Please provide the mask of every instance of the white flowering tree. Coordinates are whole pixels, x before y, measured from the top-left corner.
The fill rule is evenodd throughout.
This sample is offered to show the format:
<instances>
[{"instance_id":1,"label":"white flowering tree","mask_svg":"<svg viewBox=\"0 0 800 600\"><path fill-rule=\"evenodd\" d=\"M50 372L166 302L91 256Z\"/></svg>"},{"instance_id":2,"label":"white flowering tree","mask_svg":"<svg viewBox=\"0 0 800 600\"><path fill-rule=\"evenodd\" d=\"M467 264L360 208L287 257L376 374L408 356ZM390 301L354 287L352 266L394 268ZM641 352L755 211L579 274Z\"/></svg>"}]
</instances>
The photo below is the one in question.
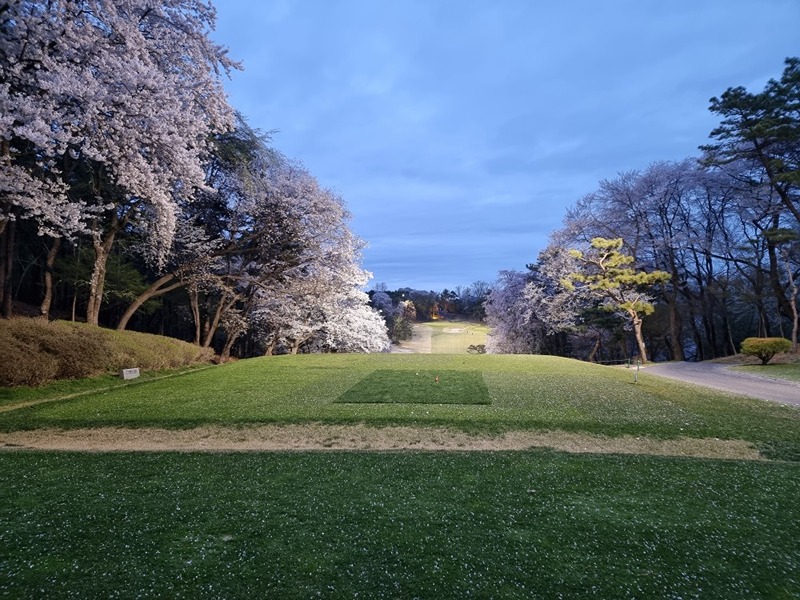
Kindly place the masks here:
<instances>
[{"instance_id":1,"label":"white flowering tree","mask_svg":"<svg viewBox=\"0 0 800 600\"><path fill-rule=\"evenodd\" d=\"M486 321L490 328L490 332L487 338L487 352L498 354L535 354L540 350L544 335L544 329L536 318L531 306L525 296L526 287L532 279L530 273L505 270L499 273L498 279L492 288L485 303Z\"/></svg>"},{"instance_id":2,"label":"white flowering tree","mask_svg":"<svg viewBox=\"0 0 800 600\"><path fill-rule=\"evenodd\" d=\"M135 224L146 238L150 257L157 264L165 259L175 230L178 200L189 198L205 185L202 159L212 133L229 129L233 118L220 82L220 75L235 66L208 36L216 15L210 4L189 0L55 0L45 3L21 0L6 5L2 18L0 109L0 231L16 218L36 218L43 233L60 236L85 228L90 230L95 257L87 310L87 322L98 323L107 259L119 231Z\"/></svg>"},{"instance_id":3,"label":"white flowering tree","mask_svg":"<svg viewBox=\"0 0 800 600\"><path fill-rule=\"evenodd\" d=\"M362 298L355 296L348 302L344 302L339 305L335 319L331 319L326 328L326 346L340 352L375 353L388 351L390 344L385 323L380 315L365 303Z\"/></svg>"},{"instance_id":4,"label":"white flowering tree","mask_svg":"<svg viewBox=\"0 0 800 600\"><path fill-rule=\"evenodd\" d=\"M258 300L254 304L254 321L257 325L256 332L267 354L271 354L278 348L291 353L297 353L301 347L312 347L319 351L378 352L386 350L389 345L387 330L381 315L369 306L369 296L361 290L372 275L360 267L360 251L363 244L346 227L342 220L336 235L330 236L312 262L306 263L290 277L274 282L270 289L260 291Z\"/></svg>"}]
</instances>

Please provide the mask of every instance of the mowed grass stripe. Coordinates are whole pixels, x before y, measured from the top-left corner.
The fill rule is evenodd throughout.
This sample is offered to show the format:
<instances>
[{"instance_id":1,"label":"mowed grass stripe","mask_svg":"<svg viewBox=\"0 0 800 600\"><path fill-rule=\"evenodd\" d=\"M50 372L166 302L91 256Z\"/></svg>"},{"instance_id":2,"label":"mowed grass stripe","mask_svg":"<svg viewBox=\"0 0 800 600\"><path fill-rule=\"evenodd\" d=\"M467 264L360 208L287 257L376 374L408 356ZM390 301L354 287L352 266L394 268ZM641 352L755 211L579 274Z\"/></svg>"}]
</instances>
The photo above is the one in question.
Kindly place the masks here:
<instances>
[{"instance_id":1,"label":"mowed grass stripe","mask_svg":"<svg viewBox=\"0 0 800 600\"><path fill-rule=\"evenodd\" d=\"M467 371L449 370L433 371L423 370L415 371L378 369L369 374L339 397L335 402L344 403L403 403L426 404L491 404L487 388L480 371Z\"/></svg>"}]
</instances>

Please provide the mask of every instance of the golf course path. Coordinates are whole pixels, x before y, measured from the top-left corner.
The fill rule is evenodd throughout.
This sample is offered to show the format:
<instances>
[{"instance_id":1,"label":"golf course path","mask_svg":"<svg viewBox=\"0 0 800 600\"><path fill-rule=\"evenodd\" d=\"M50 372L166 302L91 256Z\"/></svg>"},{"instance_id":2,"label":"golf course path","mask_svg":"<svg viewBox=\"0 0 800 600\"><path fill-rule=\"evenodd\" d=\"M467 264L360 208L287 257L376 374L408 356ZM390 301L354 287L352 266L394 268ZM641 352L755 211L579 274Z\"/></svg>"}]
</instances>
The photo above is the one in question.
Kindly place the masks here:
<instances>
[{"instance_id":1,"label":"golf course path","mask_svg":"<svg viewBox=\"0 0 800 600\"><path fill-rule=\"evenodd\" d=\"M731 368L727 365L708 362L668 362L670 363L654 364L645 367L644 372L717 389L745 396L787 404L800 406L800 383L742 372Z\"/></svg>"}]
</instances>

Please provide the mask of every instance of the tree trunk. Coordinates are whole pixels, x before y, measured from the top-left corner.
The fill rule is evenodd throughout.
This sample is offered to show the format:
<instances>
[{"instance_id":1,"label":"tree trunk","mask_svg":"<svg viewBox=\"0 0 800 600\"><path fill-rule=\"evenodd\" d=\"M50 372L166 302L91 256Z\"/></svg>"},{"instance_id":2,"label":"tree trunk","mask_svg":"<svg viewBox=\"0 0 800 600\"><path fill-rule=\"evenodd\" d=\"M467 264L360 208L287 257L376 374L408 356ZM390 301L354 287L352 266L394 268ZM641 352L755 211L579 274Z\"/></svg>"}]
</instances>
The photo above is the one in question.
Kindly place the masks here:
<instances>
[{"instance_id":1,"label":"tree trunk","mask_svg":"<svg viewBox=\"0 0 800 600\"><path fill-rule=\"evenodd\" d=\"M170 285L166 285L176 277L172 274L167 274L160 278L155 282L134 300L121 317L116 329L119 331L125 330L130 319L143 304L150 299L164 294L184 286L185 281L177 281Z\"/></svg>"},{"instance_id":2,"label":"tree trunk","mask_svg":"<svg viewBox=\"0 0 800 600\"><path fill-rule=\"evenodd\" d=\"M106 276L107 264L116 235L122 225L114 212L111 224L104 239L100 232L95 229L93 233L93 246L95 253L95 260L90 285L86 317L87 324L99 325L99 315L103 297Z\"/></svg>"},{"instance_id":3,"label":"tree trunk","mask_svg":"<svg viewBox=\"0 0 800 600\"><path fill-rule=\"evenodd\" d=\"M238 298L233 292L224 291L218 303L213 317L207 329L203 343L204 348L210 347L223 315L234 306Z\"/></svg>"},{"instance_id":4,"label":"tree trunk","mask_svg":"<svg viewBox=\"0 0 800 600\"><path fill-rule=\"evenodd\" d=\"M187 288L187 293L189 296L191 309L194 322L195 330L194 344L200 347L201 337L201 318L199 306L199 294L196 285L192 285Z\"/></svg>"},{"instance_id":5,"label":"tree trunk","mask_svg":"<svg viewBox=\"0 0 800 600\"><path fill-rule=\"evenodd\" d=\"M10 221L7 219L2 219L3 228L0 232L0 314L2 314L2 308L5 296L5 288L4 284L6 277L6 264L7 242L7 226Z\"/></svg>"},{"instance_id":6,"label":"tree trunk","mask_svg":"<svg viewBox=\"0 0 800 600\"><path fill-rule=\"evenodd\" d=\"M227 339L220 354L220 362L226 362L230 358L230 354L232 347L236 340L240 337L241 333L237 331L236 333L230 334Z\"/></svg>"},{"instance_id":7,"label":"tree trunk","mask_svg":"<svg viewBox=\"0 0 800 600\"><path fill-rule=\"evenodd\" d=\"M668 297L668 302L670 318L670 326L671 348L672 359L676 361L685 361L682 342L682 327L678 305L678 293L675 289L672 294ZM677 282L673 279L673 286Z\"/></svg>"},{"instance_id":8,"label":"tree trunk","mask_svg":"<svg viewBox=\"0 0 800 600\"><path fill-rule=\"evenodd\" d=\"M780 268L778 256L777 244L767 236L767 249L769 261L769 268L768 275L771 288L778 304L778 312L785 317L789 317L792 313L789 300L786 296L780 277ZM773 227L778 227L779 223L777 216L773 218Z\"/></svg>"},{"instance_id":9,"label":"tree trunk","mask_svg":"<svg viewBox=\"0 0 800 600\"><path fill-rule=\"evenodd\" d=\"M784 253L785 265L790 288L790 298L789 298L792 317L792 332L791 336L792 350L793 354L798 352L798 319L797 300L798 290L793 275L789 258L789 253L785 249Z\"/></svg>"},{"instance_id":10,"label":"tree trunk","mask_svg":"<svg viewBox=\"0 0 800 600\"><path fill-rule=\"evenodd\" d=\"M596 355L599 350L601 346L601 334L598 333L596 340L590 353L587 358L587 362L594 362Z\"/></svg>"},{"instance_id":11,"label":"tree trunk","mask_svg":"<svg viewBox=\"0 0 800 600\"><path fill-rule=\"evenodd\" d=\"M58 237L53 239L53 244L49 250L46 258L44 276L44 294L42 302L40 306L40 313L45 319L49 318L50 311L53 297L53 271L56 259L60 250L62 242L62 238Z\"/></svg>"},{"instance_id":12,"label":"tree trunk","mask_svg":"<svg viewBox=\"0 0 800 600\"><path fill-rule=\"evenodd\" d=\"M109 235L103 242L98 241L94 244L95 254L94 265L90 283L86 315L86 323L93 325L99 325L99 315L103 297L108 258L110 254L110 248L113 243L113 235Z\"/></svg>"},{"instance_id":13,"label":"tree trunk","mask_svg":"<svg viewBox=\"0 0 800 600\"><path fill-rule=\"evenodd\" d=\"M12 281L14 257L16 243L15 239L16 235L16 220L10 220L5 229L3 238L0 238L0 242L4 242L2 254L2 281L0 285L2 289L2 316L9 319L13 314L13 296Z\"/></svg>"},{"instance_id":14,"label":"tree trunk","mask_svg":"<svg viewBox=\"0 0 800 600\"><path fill-rule=\"evenodd\" d=\"M634 332L640 356L641 364L647 364L647 355L642 332L642 319L636 315L632 315L632 317Z\"/></svg>"},{"instance_id":15,"label":"tree trunk","mask_svg":"<svg viewBox=\"0 0 800 600\"><path fill-rule=\"evenodd\" d=\"M99 315L102 302L106 276L107 264L117 234L125 226L134 207L129 207L126 213L120 216L115 209L111 213L111 219L104 239L97 222L93 223L92 234L92 240L95 253L95 261L90 284L89 296L87 304L87 323L99 326Z\"/></svg>"}]
</instances>

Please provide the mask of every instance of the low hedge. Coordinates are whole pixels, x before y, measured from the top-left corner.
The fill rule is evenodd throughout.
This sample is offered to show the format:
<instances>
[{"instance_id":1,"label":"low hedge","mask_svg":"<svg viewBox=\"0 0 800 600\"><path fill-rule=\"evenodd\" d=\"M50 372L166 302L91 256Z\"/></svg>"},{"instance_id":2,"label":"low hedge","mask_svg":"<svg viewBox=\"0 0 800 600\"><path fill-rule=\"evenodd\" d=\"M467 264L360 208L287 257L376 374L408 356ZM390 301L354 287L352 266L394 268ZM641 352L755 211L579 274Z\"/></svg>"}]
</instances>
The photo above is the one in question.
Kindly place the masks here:
<instances>
[{"instance_id":1,"label":"low hedge","mask_svg":"<svg viewBox=\"0 0 800 600\"><path fill-rule=\"evenodd\" d=\"M60 379L75 379L116 372L123 368L137 367L143 370L156 370L179 367L211 361L214 351L172 338L136 332L119 332L81 323L27 318L0 320L0 345L3 349L3 359L0 363L0 386L36 386Z\"/></svg>"}]
</instances>

